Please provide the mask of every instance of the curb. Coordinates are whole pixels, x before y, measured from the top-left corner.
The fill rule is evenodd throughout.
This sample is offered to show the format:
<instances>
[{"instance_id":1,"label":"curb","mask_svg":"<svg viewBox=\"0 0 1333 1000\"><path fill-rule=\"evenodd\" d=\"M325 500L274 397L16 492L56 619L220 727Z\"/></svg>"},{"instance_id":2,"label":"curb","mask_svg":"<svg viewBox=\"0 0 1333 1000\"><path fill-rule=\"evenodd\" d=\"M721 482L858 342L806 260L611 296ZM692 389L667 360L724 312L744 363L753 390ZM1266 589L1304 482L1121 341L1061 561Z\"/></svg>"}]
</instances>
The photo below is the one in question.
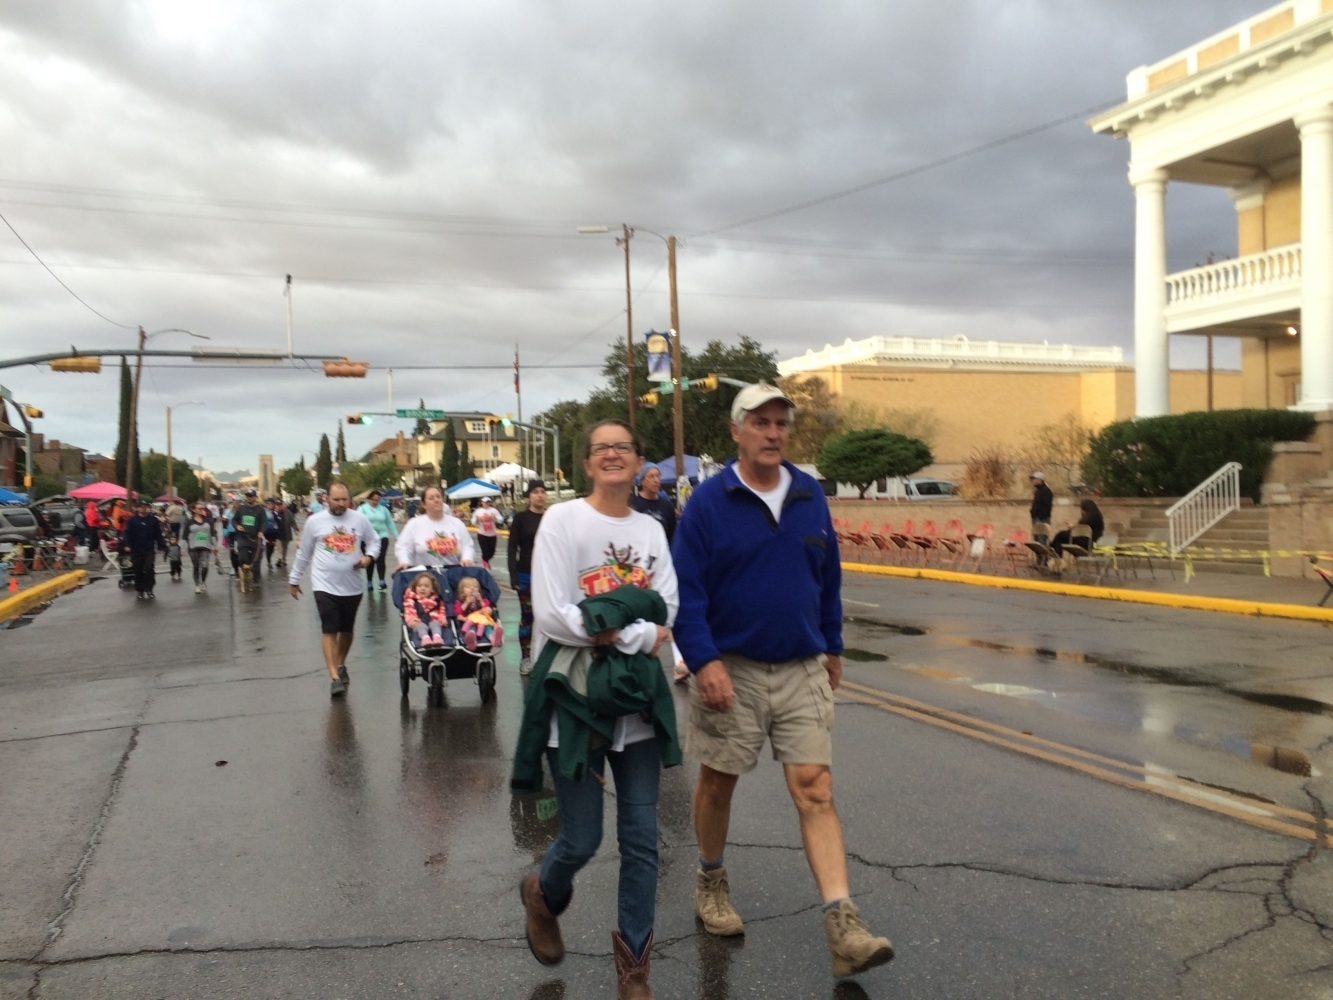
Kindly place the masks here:
<instances>
[{"instance_id":1,"label":"curb","mask_svg":"<svg viewBox=\"0 0 1333 1000\"><path fill-rule=\"evenodd\" d=\"M842 567L845 571L909 579L918 579L1067 596L1098 599L1254 616L1333 623L1333 608L1327 608L1125 589L986 576L942 570L885 566L843 562Z\"/></svg>"},{"instance_id":2,"label":"curb","mask_svg":"<svg viewBox=\"0 0 1333 1000\"><path fill-rule=\"evenodd\" d=\"M59 595L83 585L87 580L87 571L80 569L60 575L0 601L0 623L19 616Z\"/></svg>"}]
</instances>

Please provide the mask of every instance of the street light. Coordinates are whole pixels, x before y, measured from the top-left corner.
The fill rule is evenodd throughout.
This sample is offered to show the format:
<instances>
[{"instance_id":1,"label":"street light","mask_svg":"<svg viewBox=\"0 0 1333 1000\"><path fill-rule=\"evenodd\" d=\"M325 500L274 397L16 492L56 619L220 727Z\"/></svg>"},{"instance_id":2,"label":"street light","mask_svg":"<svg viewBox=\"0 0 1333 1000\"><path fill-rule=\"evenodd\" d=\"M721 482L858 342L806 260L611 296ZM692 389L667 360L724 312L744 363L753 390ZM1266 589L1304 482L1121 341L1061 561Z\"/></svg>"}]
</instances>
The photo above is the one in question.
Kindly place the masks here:
<instances>
[{"instance_id":1,"label":"street light","mask_svg":"<svg viewBox=\"0 0 1333 1000\"><path fill-rule=\"evenodd\" d=\"M125 485L127 500L133 492L136 451L134 445L137 434L137 410L142 368L142 353L136 357L136 367L132 387L130 416L126 447L126 480ZM138 349L141 353L149 340L166 333L183 333L196 339L207 340L212 338L181 328L165 328L147 334L141 325L138 329Z\"/></svg>"},{"instance_id":2,"label":"street light","mask_svg":"<svg viewBox=\"0 0 1333 1000\"><path fill-rule=\"evenodd\" d=\"M172 409L189 405L207 405L200 401L187 401L165 407L166 419L166 470L167 482L166 493L168 497L174 497L174 482L172 440Z\"/></svg>"}]
</instances>

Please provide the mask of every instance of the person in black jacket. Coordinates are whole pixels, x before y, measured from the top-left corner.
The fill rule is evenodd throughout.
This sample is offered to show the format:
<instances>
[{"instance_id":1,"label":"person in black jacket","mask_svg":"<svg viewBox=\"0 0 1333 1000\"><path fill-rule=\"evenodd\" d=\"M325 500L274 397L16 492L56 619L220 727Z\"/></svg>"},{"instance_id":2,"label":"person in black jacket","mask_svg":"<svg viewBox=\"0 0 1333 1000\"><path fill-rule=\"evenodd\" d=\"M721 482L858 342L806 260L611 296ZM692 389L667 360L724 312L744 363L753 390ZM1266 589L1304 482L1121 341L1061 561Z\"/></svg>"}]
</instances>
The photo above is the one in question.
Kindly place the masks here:
<instances>
[{"instance_id":1,"label":"person in black jacket","mask_svg":"<svg viewBox=\"0 0 1333 1000\"><path fill-rule=\"evenodd\" d=\"M166 546L161 523L150 509L147 501L141 499L136 503L134 515L126 522L121 539L121 549L130 555L137 595L139 600L154 599L155 573L155 561L157 550L165 552Z\"/></svg>"},{"instance_id":2,"label":"person in black jacket","mask_svg":"<svg viewBox=\"0 0 1333 1000\"><path fill-rule=\"evenodd\" d=\"M528 505L526 510L518 512L512 518L507 547L507 556L510 584L517 593L520 607L519 639L521 651L520 674L525 676L531 673L533 666L531 654L533 619L531 592L531 561L539 526L546 510L547 494L544 482L534 478L527 485L526 494Z\"/></svg>"},{"instance_id":3,"label":"person in black jacket","mask_svg":"<svg viewBox=\"0 0 1333 1000\"><path fill-rule=\"evenodd\" d=\"M1081 515L1077 524L1086 525L1091 529L1091 540L1094 545L1104 533L1104 518L1097 505L1092 499L1085 499L1080 502ZM1072 532L1071 528L1065 528L1056 534L1052 540L1051 547L1057 555L1063 555L1063 547L1071 541Z\"/></svg>"},{"instance_id":4,"label":"person in black jacket","mask_svg":"<svg viewBox=\"0 0 1333 1000\"><path fill-rule=\"evenodd\" d=\"M1053 502L1053 494L1046 482L1046 478L1043 472L1035 471L1029 477L1034 488L1033 499L1030 509L1033 536L1033 540L1044 544L1048 541Z\"/></svg>"}]
</instances>

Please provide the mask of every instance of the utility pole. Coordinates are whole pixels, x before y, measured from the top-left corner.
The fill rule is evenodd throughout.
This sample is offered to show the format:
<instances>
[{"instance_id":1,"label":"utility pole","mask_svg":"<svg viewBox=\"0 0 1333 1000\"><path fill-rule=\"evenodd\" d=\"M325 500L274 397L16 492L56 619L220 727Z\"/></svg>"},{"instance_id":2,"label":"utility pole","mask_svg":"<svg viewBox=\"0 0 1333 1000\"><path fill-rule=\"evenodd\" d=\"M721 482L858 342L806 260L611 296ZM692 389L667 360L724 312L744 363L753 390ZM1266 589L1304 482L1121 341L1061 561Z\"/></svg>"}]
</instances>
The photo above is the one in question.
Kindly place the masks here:
<instances>
[{"instance_id":1,"label":"utility pole","mask_svg":"<svg viewBox=\"0 0 1333 1000\"><path fill-rule=\"evenodd\" d=\"M518 464L521 471L524 467L523 431L522 427L523 419L520 370L520 361L519 346L517 341L515 345L514 368L514 387L517 399L517 422L515 426L515 431L518 447Z\"/></svg>"},{"instance_id":2,"label":"utility pole","mask_svg":"<svg viewBox=\"0 0 1333 1000\"><path fill-rule=\"evenodd\" d=\"M1214 366L1213 343L1213 334L1208 334L1206 338L1207 344L1207 411L1211 413L1214 409Z\"/></svg>"},{"instance_id":3,"label":"utility pole","mask_svg":"<svg viewBox=\"0 0 1333 1000\"><path fill-rule=\"evenodd\" d=\"M165 407L166 415L166 480L167 484L166 493L168 497L174 497L174 479L172 465L172 439L171 406Z\"/></svg>"},{"instance_id":4,"label":"utility pole","mask_svg":"<svg viewBox=\"0 0 1333 1000\"><path fill-rule=\"evenodd\" d=\"M286 277L284 293L286 300L286 315L287 337L288 357L290 358L293 354L292 304L292 276L288 273Z\"/></svg>"},{"instance_id":5,"label":"utility pole","mask_svg":"<svg viewBox=\"0 0 1333 1000\"><path fill-rule=\"evenodd\" d=\"M681 509L690 491L684 460L682 368L677 288L676 237L671 235L667 240L670 307L670 318L672 330L673 419L676 483L677 510Z\"/></svg>"},{"instance_id":6,"label":"utility pole","mask_svg":"<svg viewBox=\"0 0 1333 1000\"><path fill-rule=\"evenodd\" d=\"M633 328L630 259L630 243L635 231L622 222L622 235L615 242L624 249L625 265L627 334L627 358L626 362L627 376L628 421L631 429L635 429L634 350L634 335Z\"/></svg>"},{"instance_id":7,"label":"utility pole","mask_svg":"<svg viewBox=\"0 0 1333 1000\"><path fill-rule=\"evenodd\" d=\"M136 359L135 371L132 386L130 415L126 447L126 481L125 485L127 500L133 496L134 492L137 428L137 409L143 361L143 356L140 352ZM142 352L145 348L147 337L144 329L141 325L138 329L138 350Z\"/></svg>"}]
</instances>

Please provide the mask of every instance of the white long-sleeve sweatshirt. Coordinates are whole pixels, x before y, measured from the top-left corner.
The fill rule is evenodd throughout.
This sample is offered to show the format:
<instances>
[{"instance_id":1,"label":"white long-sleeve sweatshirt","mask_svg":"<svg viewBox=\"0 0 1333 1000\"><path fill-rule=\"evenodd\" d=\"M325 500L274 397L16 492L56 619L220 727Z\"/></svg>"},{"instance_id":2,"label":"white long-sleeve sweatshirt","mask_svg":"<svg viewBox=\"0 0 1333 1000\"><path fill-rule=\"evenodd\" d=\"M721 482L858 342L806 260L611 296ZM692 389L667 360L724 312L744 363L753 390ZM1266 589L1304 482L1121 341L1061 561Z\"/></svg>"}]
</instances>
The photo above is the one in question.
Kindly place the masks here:
<instances>
[{"instance_id":1,"label":"white long-sleeve sweatshirt","mask_svg":"<svg viewBox=\"0 0 1333 1000\"><path fill-rule=\"evenodd\" d=\"M410 519L401 531L394 548L398 564L413 566L421 565L437 568L459 564L464 560L475 562L475 550L472 538L463 522L446 511L439 520L433 520L424 513Z\"/></svg>"},{"instance_id":2,"label":"white long-sleeve sweatshirt","mask_svg":"<svg viewBox=\"0 0 1333 1000\"><path fill-rule=\"evenodd\" d=\"M585 500L574 500L551 507L544 516L535 542L532 563L532 595L535 640L534 657L539 657L548 640L567 646L591 646L579 606L585 598L613 590L622 585L636 585L657 591L668 607L668 628L674 622L679 603L676 575L664 531L658 521L637 511L622 519L601 514ZM649 652L656 643L657 625L642 620L622 628L615 646L624 653ZM611 749L621 751L625 745L654 737L654 728L637 714L618 718ZM553 713L550 746L558 745L558 727Z\"/></svg>"}]
</instances>

